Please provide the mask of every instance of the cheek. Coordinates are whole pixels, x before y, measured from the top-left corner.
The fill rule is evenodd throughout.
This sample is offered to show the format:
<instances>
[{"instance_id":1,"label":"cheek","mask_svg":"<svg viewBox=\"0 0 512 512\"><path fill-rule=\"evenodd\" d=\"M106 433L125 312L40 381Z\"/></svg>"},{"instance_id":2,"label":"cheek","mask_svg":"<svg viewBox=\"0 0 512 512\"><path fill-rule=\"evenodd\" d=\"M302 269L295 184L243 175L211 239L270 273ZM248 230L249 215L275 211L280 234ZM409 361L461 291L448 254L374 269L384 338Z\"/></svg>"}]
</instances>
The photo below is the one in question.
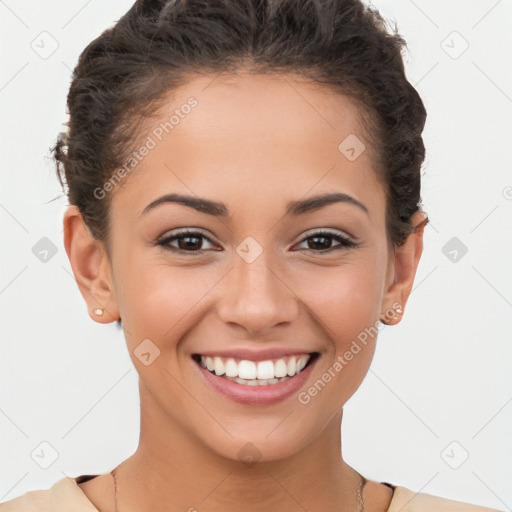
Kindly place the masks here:
<instances>
[{"instance_id":1,"label":"cheek","mask_svg":"<svg viewBox=\"0 0 512 512\"><path fill-rule=\"evenodd\" d=\"M195 318L201 312L201 298L206 298L218 279L210 272L201 272L199 268L175 267L159 262L150 263L141 261L138 265L132 265L125 278L122 290L122 301L123 309L122 314L127 316L131 346L145 338L152 339L163 350L172 349L191 327L200 320Z\"/></svg>"},{"instance_id":2,"label":"cheek","mask_svg":"<svg viewBox=\"0 0 512 512\"><path fill-rule=\"evenodd\" d=\"M326 350L320 370L320 382L316 388L320 390L327 386L332 392L318 392L322 397L316 402L320 412L322 402L326 407L326 411L333 409L324 402L327 400L336 402L336 406L342 406L360 385L367 372L373 357L379 326L379 319L383 273L383 268L376 266L374 255L369 255L340 266L314 270L308 279L307 274L302 274L302 286L301 297L308 297L304 301L313 321L310 325L319 328L318 335L324 337ZM304 289L304 283L315 283L309 286ZM312 389L312 398L317 391Z\"/></svg>"},{"instance_id":3,"label":"cheek","mask_svg":"<svg viewBox=\"0 0 512 512\"><path fill-rule=\"evenodd\" d=\"M182 371L188 368L179 357L178 350L181 341L199 320L196 316L200 313L200 301L212 286L204 274L200 274L197 269L173 268L168 264L140 259L137 265L132 259L129 272L125 276L122 291L123 314L126 316L125 335L127 346L133 363L146 389L150 391L150 395L146 395L146 399L158 400L161 408L167 409L170 402L175 405L177 410L185 410L187 406L187 397L182 388L176 381L180 382L184 377Z\"/></svg>"},{"instance_id":4,"label":"cheek","mask_svg":"<svg viewBox=\"0 0 512 512\"><path fill-rule=\"evenodd\" d=\"M294 290L301 290L300 295L303 301L314 314L319 324L325 328L326 334L342 348L351 339L378 320L380 311L383 269L376 265L373 255L369 254L362 257L348 261L336 267L311 269L308 277L308 272L302 273L301 278L294 286Z\"/></svg>"}]
</instances>

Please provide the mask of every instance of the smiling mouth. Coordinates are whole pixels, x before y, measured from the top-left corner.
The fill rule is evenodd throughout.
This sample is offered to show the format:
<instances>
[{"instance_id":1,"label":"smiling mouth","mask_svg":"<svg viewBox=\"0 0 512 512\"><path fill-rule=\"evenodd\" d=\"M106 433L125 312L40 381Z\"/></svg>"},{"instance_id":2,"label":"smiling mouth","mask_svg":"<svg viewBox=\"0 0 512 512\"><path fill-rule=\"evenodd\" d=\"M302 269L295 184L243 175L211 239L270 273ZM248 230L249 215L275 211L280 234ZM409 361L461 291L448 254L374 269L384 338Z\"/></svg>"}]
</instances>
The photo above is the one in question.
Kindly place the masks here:
<instances>
[{"instance_id":1,"label":"smiling mouth","mask_svg":"<svg viewBox=\"0 0 512 512\"><path fill-rule=\"evenodd\" d=\"M287 356L280 358L261 361L253 361L246 359L239 359L216 356L204 356L200 354L193 354L192 359L199 365L215 376L241 384L251 386L270 386L291 379L302 372L308 367L316 361L320 354L316 352L300 354L299 355Z\"/></svg>"}]
</instances>

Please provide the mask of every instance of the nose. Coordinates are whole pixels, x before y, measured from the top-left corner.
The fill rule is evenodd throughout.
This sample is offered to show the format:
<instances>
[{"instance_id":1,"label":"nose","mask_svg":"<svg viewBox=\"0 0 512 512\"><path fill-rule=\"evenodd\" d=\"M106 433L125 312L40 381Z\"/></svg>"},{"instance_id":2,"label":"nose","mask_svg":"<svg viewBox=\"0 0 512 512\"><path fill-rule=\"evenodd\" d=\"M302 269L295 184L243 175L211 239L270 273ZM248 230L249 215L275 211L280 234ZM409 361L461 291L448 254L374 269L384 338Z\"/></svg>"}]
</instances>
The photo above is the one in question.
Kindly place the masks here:
<instances>
[{"instance_id":1,"label":"nose","mask_svg":"<svg viewBox=\"0 0 512 512\"><path fill-rule=\"evenodd\" d=\"M232 269L226 278L223 299L218 306L218 313L222 321L228 324L241 326L251 334L264 335L271 331L274 327L291 323L297 318L299 310L297 297L281 276L277 266L270 263L264 256L265 250L255 261L248 263L241 258L237 258Z\"/></svg>"}]
</instances>

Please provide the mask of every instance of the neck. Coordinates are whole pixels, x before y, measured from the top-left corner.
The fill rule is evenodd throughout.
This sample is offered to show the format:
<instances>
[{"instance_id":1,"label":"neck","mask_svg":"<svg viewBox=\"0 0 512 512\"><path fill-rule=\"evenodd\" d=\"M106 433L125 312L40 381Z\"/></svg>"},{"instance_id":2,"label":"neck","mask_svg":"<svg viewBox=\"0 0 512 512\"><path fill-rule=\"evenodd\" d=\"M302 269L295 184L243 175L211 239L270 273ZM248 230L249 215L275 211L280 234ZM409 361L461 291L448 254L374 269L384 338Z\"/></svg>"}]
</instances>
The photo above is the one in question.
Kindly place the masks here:
<instances>
[{"instance_id":1,"label":"neck","mask_svg":"<svg viewBox=\"0 0 512 512\"><path fill-rule=\"evenodd\" d=\"M333 416L325 429L303 449L286 458L248 463L221 456L176 422L169 420L153 402L150 407L141 407L141 431L139 445L135 453L116 468L118 512L145 512L163 510L180 510L191 511L204 509L227 512L239 511L254 512L267 508L285 512L299 509L320 510L354 511L359 509L358 492L362 477L343 461L341 450L341 432L342 408ZM145 394L141 391L141 400L150 400Z\"/></svg>"}]
</instances>

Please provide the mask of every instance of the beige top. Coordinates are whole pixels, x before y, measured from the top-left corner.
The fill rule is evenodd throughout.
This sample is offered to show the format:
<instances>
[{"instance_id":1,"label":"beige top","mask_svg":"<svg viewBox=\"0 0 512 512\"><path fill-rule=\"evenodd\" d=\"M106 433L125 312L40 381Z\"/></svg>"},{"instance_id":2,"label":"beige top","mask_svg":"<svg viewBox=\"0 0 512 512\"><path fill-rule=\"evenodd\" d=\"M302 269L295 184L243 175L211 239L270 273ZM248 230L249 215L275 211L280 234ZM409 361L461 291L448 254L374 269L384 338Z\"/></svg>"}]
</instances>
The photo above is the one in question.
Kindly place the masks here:
<instances>
[{"instance_id":1,"label":"beige top","mask_svg":"<svg viewBox=\"0 0 512 512\"><path fill-rule=\"evenodd\" d=\"M0 504L0 512L99 512L77 484L99 475L82 475L74 478L65 477L55 483L50 489L30 491L20 496ZM423 493L416 493L404 487L381 482L395 490L387 512L504 512L498 510L465 503Z\"/></svg>"}]
</instances>

